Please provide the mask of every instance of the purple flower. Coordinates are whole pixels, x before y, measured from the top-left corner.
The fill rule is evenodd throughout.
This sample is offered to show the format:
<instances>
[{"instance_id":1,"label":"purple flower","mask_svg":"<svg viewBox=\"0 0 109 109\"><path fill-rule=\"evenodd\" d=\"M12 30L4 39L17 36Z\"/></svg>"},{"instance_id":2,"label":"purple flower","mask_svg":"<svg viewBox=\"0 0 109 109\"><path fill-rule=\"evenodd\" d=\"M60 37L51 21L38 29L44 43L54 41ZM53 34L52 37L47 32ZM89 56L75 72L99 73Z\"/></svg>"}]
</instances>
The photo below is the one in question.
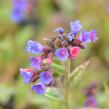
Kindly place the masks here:
<instances>
[{"instance_id":1,"label":"purple flower","mask_svg":"<svg viewBox=\"0 0 109 109\"><path fill-rule=\"evenodd\" d=\"M13 9L14 8L19 7L19 9L24 10L26 7L28 2L26 1L28 0L12 0Z\"/></svg>"},{"instance_id":2,"label":"purple flower","mask_svg":"<svg viewBox=\"0 0 109 109\"><path fill-rule=\"evenodd\" d=\"M74 38L75 40L74 34L70 33L68 34L67 35L67 36L71 42Z\"/></svg>"},{"instance_id":3,"label":"purple flower","mask_svg":"<svg viewBox=\"0 0 109 109\"><path fill-rule=\"evenodd\" d=\"M41 83L43 83L47 85L49 84L53 81L53 77L51 72L49 71L43 71L45 72L41 72L39 76L40 78Z\"/></svg>"},{"instance_id":4,"label":"purple flower","mask_svg":"<svg viewBox=\"0 0 109 109\"><path fill-rule=\"evenodd\" d=\"M55 53L57 57L60 61L66 61L69 55L69 54L66 48L59 48L57 49L56 49Z\"/></svg>"},{"instance_id":5,"label":"purple flower","mask_svg":"<svg viewBox=\"0 0 109 109\"><path fill-rule=\"evenodd\" d=\"M30 60L30 66L35 69L38 70L42 69L41 68L42 61L41 57L32 57L28 60Z\"/></svg>"},{"instance_id":6,"label":"purple flower","mask_svg":"<svg viewBox=\"0 0 109 109\"><path fill-rule=\"evenodd\" d=\"M77 20L75 21L70 23L71 31L75 36L78 32L79 32L82 27L82 25L79 20Z\"/></svg>"},{"instance_id":7,"label":"purple flower","mask_svg":"<svg viewBox=\"0 0 109 109\"><path fill-rule=\"evenodd\" d=\"M43 46L39 43L35 41L30 40L27 42L27 46L26 51L28 52L32 52L34 54L38 54L42 52L43 50Z\"/></svg>"},{"instance_id":8,"label":"purple flower","mask_svg":"<svg viewBox=\"0 0 109 109\"><path fill-rule=\"evenodd\" d=\"M38 94L44 94L45 92L45 88L44 84L40 83L38 83L32 86L32 90L33 90Z\"/></svg>"},{"instance_id":9,"label":"purple flower","mask_svg":"<svg viewBox=\"0 0 109 109\"><path fill-rule=\"evenodd\" d=\"M96 42L97 39L96 34L96 29L95 31L94 29L90 31L90 35L91 33L90 38L92 42Z\"/></svg>"},{"instance_id":10,"label":"purple flower","mask_svg":"<svg viewBox=\"0 0 109 109\"><path fill-rule=\"evenodd\" d=\"M32 69L25 69L21 68L20 71L24 81L24 83L28 84L28 83L32 82L33 77L33 73L34 74Z\"/></svg>"},{"instance_id":11,"label":"purple flower","mask_svg":"<svg viewBox=\"0 0 109 109\"><path fill-rule=\"evenodd\" d=\"M56 29L55 28L55 32L59 35L63 34L64 33L64 29L60 27Z\"/></svg>"},{"instance_id":12,"label":"purple flower","mask_svg":"<svg viewBox=\"0 0 109 109\"><path fill-rule=\"evenodd\" d=\"M83 30L78 38L81 42L86 43L87 43L91 42L91 38L90 37L91 33L86 31L87 30Z\"/></svg>"},{"instance_id":13,"label":"purple flower","mask_svg":"<svg viewBox=\"0 0 109 109\"><path fill-rule=\"evenodd\" d=\"M85 30L83 30L78 38L81 42L85 43L94 42L97 40L96 33L96 31L94 30L92 30L88 32Z\"/></svg>"},{"instance_id":14,"label":"purple flower","mask_svg":"<svg viewBox=\"0 0 109 109\"><path fill-rule=\"evenodd\" d=\"M86 107L98 107L97 102L94 96L88 96L84 105Z\"/></svg>"}]
</instances>

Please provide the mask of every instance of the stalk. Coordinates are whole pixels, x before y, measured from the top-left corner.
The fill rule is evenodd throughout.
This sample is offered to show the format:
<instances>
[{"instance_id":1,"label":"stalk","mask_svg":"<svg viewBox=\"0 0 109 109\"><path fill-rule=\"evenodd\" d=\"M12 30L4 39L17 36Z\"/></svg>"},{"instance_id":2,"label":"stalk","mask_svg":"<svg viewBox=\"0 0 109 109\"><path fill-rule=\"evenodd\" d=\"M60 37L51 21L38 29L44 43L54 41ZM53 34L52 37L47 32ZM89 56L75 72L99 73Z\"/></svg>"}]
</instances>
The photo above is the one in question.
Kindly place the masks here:
<instances>
[{"instance_id":1,"label":"stalk","mask_svg":"<svg viewBox=\"0 0 109 109\"><path fill-rule=\"evenodd\" d=\"M70 66L70 60L68 60L66 67L67 67L67 71L65 72L64 79L65 90L64 93L64 101L65 99L64 105L64 109L69 109L69 80Z\"/></svg>"}]
</instances>

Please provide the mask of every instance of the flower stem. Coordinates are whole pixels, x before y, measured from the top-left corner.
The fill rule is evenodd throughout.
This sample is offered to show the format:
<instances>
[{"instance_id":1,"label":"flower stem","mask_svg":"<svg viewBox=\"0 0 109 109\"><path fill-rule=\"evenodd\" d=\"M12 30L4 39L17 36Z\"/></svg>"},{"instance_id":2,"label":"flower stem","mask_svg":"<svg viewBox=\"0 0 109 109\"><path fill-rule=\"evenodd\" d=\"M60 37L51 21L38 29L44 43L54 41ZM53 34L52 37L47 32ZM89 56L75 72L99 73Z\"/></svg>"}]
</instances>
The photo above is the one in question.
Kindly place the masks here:
<instances>
[{"instance_id":1,"label":"flower stem","mask_svg":"<svg viewBox=\"0 0 109 109\"><path fill-rule=\"evenodd\" d=\"M64 79L65 88L64 97L65 98L64 107L65 109L69 109L69 80L70 66L70 61L69 59L66 66L67 68L67 72L65 72Z\"/></svg>"}]
</instances>

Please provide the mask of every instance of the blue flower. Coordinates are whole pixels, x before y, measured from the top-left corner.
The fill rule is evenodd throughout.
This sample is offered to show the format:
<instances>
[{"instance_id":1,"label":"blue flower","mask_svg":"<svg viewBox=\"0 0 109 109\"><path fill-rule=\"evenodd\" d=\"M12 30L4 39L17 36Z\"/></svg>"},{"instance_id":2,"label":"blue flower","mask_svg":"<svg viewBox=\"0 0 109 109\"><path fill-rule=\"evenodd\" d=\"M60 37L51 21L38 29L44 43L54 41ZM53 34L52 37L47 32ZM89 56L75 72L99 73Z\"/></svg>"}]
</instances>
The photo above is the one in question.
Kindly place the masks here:
<instances>
[{"instance_id":1,"label":"blue flower","mask_svg":"<svg viewBox=\"0 0 109 109\"><path fill-rule=\"evenodd\" d=\"M29 84L28 83L32 82L33 77L33 73L32 69L25 69L21 68L20 71L23 78L25 84Z\"/></svg>"},{"instance_id":2,"label":"blue flower","mask_svg":"<svg viewBox=\"0 0 109 109\"><path fill-rule=\"evenodd\" d=\"M25 11L27 4L27 0L13 0L12 4L13 3L12 11L11 18L11 19L13 22L18 23L22 22L25 18Z\"/></svg>"},{"instance_id":3,"label":"blue flower","mask_svg":"<svg viewBox=\"0 0 109 109\"><path fill-rule=\"evenodd\" d=\"M68 34L67 35L67 36L71 42L74 38L75 40L74 34L70 33Z\"/></svg>"},{"instance_id":4,"label":"blue flower","mask_svg":"<svg viewBox=\"0 0 109 109\"><path fill-rule=\"evenodd\" d=\"M94 29L90 31L90 35L91 33L90 38L92 42L97 42L95 41L99 38L96 37L96 29L95 31Z\"/></svg>"},{"instance_id":5,"label":"blue flower","mask_svg":"<svg viewBox=\"0 0 109 109\"><path fill-rule=\"evenodd\" d=\"M38 83L32 86L32 90L33 90L38 94L44 94L45 92L45 88L44 84L40 83Z\"/></svg>"},{"instance_id":6,"label":"blue flower","mask_svg":"<svg viewBox=\"0 0 109 109\"><path fill-rule=\"evenodd\" d=\"M71 31L75 36L78 32L79 32L82 27L82 25L79 20L77 20L75 21L70 23Z\"/></svg>"},{"instance_id":7,"label":"blue flower","mask_svg":"<svg viewBox=\"0 0 109 109\"><path fill-rule=\"evenodd\" d=\"M43 46L39 43L35 41L30 40L27 42L27 46L26 51L28 52L32 52L34 54L38 54L42 52L43 50Z\"/></svg>"},{"instance_id":8,"label":"blue flower","mask_svg":"<svg viewBox=\"0 0 109 109\"><path fill-rule=\"evenodd\" d=\"M57 49L56 49L55 53L57 57L60 61L66 61L69 55L68 50L65 48L59 48Z\"/></svg>"},{"instance_id":9,"label":"blue flower","mask_svg":"<svg viewBox=\"0 0 109 109\"><path fill-rule=\"evenodd\" d=\"M64 33L64 29L60 27L56 29L55 28L55 32L59 35L63 34Z\"/></svg>"},{"instance_id":10,"label":"blue flower","mask_svg":"<svg viewBox=\"0 0 109 109\"><path fill-rule=\"evenodd\" d=\"M30 66L35 69L38 70L42 69L41 68L42 61L41 57L32 57L28 60L30 60Z\"/></svg>"},{"instance_id":11,"label":"blue flower","mask_svg":"<svg viewBox=\"0 0 109 109\"><path fill-rule=\"evenodd\" d=\"M96 31L94 30L92 30L88 32L85 30L83 30L78 38L81 42L85 43L94 42L97 40L96 33Z\"/></svg>"},{"instance_id":12,"label":"blue flower","mask_svg":"<svg viewBox=\"0 0 109 109\"><path fill-rule=\"evenodd\" d=\"M53 77L51 72L49 71L43 71L45 72L41 72L39 76L40 78L41 83L48 85L49 84L53 81Z\"/></svg>"},{"instance_id":13,"label":"blue flower","mask_svg":"<svg viewBox=\"0 0 109 109\"><path fill-rule=\"evenodd\" d=\"M86 43L92 42L91 41L90 34L91 36L90 32L85 31L87 30L83 30L78 38L81 42Z\"/></svg>"},{"instance_id":14,"label":"blue flower","mask_svg":"<svg viewBox=\"0 0 109 109\"><path fill-rule=\"evenodd\" d=\"M11 20L16 23L20 23L21 22L25 19L25 15L24 14L20 9L16 8L12 11L11 18Z\"/></svg>"}]
</instances>

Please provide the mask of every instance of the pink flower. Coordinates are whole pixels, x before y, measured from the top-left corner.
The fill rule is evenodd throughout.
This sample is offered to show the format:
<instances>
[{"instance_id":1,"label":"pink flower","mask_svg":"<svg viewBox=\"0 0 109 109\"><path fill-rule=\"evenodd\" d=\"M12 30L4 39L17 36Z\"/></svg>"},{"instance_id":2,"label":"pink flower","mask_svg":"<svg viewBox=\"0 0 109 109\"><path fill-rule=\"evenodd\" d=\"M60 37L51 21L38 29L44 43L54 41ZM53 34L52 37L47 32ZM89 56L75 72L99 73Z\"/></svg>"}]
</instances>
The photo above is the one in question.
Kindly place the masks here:
<instances>
[{"instance_id":1,"label":"pink flower","mask_svg":"<svg viewBox=\"0 0 109 109\"><path fill-rule=\"evenodd\" d=\"M47 64L51 64L52 62L52 58L46 58L46 62Z\"/></svg>"},{"instance_id":2,"label":"pink flower","mask_svg":"<svg viewBox=\"0 0 109 109\"><path fill-rule=\"evenodd\" d=\"M78 56L80 51L80 47L71 47L70 50L70 56L73 57L77 57Z\"/></svg>"}]
</instances>

